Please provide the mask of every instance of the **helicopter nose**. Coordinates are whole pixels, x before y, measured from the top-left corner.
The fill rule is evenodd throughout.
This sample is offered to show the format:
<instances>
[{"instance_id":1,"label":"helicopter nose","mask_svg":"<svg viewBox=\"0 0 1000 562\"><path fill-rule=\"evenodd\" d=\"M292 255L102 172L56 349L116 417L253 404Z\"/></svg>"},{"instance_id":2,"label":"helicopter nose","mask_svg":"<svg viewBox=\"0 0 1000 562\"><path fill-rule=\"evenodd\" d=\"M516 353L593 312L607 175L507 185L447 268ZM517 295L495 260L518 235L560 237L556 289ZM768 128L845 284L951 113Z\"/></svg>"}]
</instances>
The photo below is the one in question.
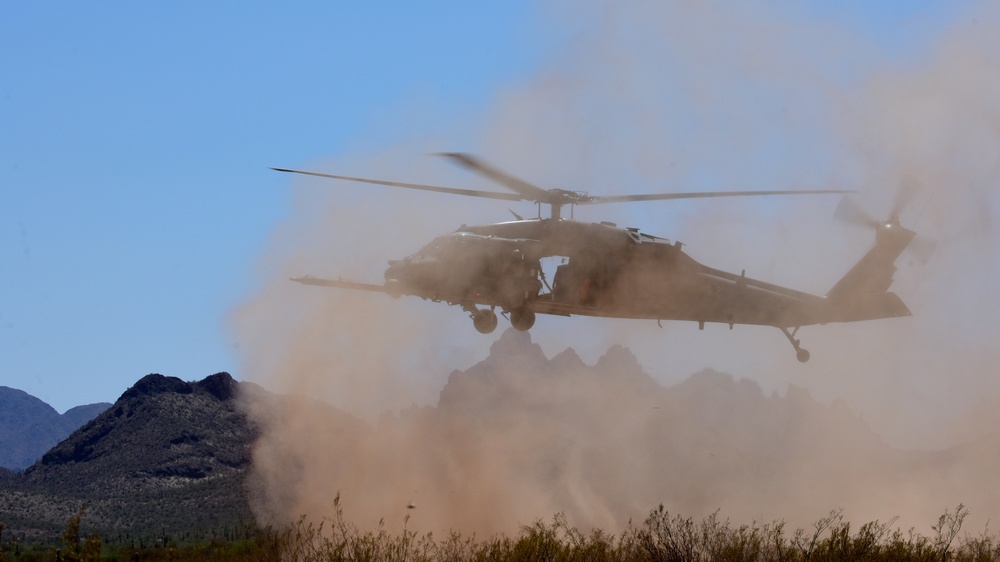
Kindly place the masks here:
<instances>
[{"instance_id":1,"label":"helicopter nose","mask_svg":"<svg viewBox=\"0 0 1000 562\"><path fill-rule=\"evenodd\" d=\"M403 274L404 262L397 260L389 260L389 265L384 274L385 281L400 280Z\"/></svg>"}]
</instances>

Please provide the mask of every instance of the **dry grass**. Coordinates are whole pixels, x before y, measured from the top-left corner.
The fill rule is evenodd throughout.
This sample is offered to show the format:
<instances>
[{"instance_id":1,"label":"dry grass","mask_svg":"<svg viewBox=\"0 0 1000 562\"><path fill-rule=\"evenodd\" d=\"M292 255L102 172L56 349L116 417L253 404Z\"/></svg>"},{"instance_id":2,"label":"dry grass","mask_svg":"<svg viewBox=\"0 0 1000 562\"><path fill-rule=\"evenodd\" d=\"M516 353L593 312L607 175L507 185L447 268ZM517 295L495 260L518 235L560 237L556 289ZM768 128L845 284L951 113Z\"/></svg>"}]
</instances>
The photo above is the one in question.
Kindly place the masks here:
<instances>
[{"instance_id":1,"label":"dry grass","mask_svg":"<svg viewBox=\"0 0 1000 562\"><path fill-rule=\"evenodd\" d=\"M440 539L430 534L419 536L405 528L400 534L389 533L382 524L375 531L361 531L345 519L338 497L334 502L336 516L314 524L302 518L283 529L258 529L253 537L237 541L215 541L184 545L165 544L139 549L95 545L93 537L81 540L79 533L81 512L69 521L58 556L62 560L194 560L209 561L252 560L264 562L377 561L421 562L426 561L668 561L672 562L759 561L815 562L855 560L876 561L978 562L1000 560L1000 542L987 532L977 536L960 535L967 509L962 505L945 512L933 527L932 537L894 528L895 518L887 522L874 521L854 528L835 510L809 528L788 532L781 521L763 524L735 525L714 515L699 521L669 513L662 505L652 511L641 525L632 525L616 536L595 529L585 533L569 525L560 513L549 522L539 520L523 527L515 537L499 535L483 539L454 533ZM0 551L0 562L27 560L56 560L57 553L54 546L23 551L8 541Z\"/></svg>"}]
</instances>

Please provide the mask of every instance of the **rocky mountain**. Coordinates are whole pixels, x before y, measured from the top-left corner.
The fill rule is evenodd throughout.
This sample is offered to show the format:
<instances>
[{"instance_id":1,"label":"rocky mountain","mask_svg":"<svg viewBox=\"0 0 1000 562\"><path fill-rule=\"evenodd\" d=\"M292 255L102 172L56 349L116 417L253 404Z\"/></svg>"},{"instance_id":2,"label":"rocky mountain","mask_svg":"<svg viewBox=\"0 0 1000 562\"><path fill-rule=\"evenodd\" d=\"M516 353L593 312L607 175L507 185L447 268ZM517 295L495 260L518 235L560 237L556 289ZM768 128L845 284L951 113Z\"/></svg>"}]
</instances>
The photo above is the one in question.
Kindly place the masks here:
<instances>
[{"instance_id":1,"label":"rocky mountain","mask_svg":"<svg viewBox=\"0 0 1000 562\"><path fill-rule=\"evenodd\" d=\"M4 386L0 386L0 466L15 471L24 469L34 463L48 450L60 442L85 423L107 409L112 404L100 403L75 407L61 415L49 405L41 400L22 391Z\"/></svg>"},{"instance_id":2,"label":"rocky mountain","mask_svg":"<svg viewBox=\"0 0 1000 562\"><path fill-rule=\"evenodd\" d=\"M43 534L57 532L82 504L88 505L86 520L89 528L107 532L176 532L205 531L252 522L245 486L256 429L246 416L237 397L240 386L228 373L218 373L196 383L156 374L145 376L129 389L110 407L44 454L41 459L20 474L8 477L3 484L10 491L0 496L0 513L11 532ZM251 396L258 391L248 384Z\"/></svg>"},{"instance_id":3,"label":"rocky mountain","mask_svg":"<svg viewBox=\"0 0 1000 562\"><path fill-rule=\"evenodd\" d=\"M54 537L83 502L88 505L87 532L142 534L149 531L205 535L253 521L280 524L304 516L332 515L334 497L339 497L347 520L365 529L405 521L413 531L516 532L518 526L562 512L573 526L614 531L662 503L672 512L700 518L718 510L737 521L787 521L790 528L807 527L833 509L844 507L864 522L908 513L907 526L934 522L943 508L965 501L974 511L974 501L1000 502L990 480L1000 467L998 440L935 453L895 451L843 405L818 403L804 390L792 386L782 395L766 395L756 383L707 369L668 387L651 378L628 349L613 345L594 365L586 365L571 348L548 358L528 334L510 330L495 342L488 357L466 370L452 372L436 404L386 413L372 426L313 398L301 395L277 396L221 372L196 383L150 374L125 392L113 406L93 419L20 474L0 471L0 519L13 534Z\"/></svg>"}]
</instances>

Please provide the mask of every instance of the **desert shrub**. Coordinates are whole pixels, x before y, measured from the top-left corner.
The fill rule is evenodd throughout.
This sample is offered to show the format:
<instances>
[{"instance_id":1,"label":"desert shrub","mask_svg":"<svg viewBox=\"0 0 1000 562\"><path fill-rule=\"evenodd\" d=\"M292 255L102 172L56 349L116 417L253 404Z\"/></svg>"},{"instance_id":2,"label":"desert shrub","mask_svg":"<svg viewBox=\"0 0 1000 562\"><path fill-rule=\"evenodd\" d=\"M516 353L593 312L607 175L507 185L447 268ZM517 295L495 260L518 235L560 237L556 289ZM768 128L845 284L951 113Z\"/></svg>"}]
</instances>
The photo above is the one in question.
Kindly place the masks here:
<instances>
[{"instance_id":1,"label":"desert shrub","mask_svg":"<svg viewBox=\"0 0 1000 562\"><path fill-rule=\"evenodd\" d=\"M570 525L563 514L557 514L549 521L537 520L510 536L501 534L485 538L453 532L439 541L430 533L419 536L404 525L401 532L389 532L382 521L376 529L362 531L346 519L338 497L334 499L334 516L314 522L303 517L283 527L223 529L208 540L176 543L165 534L159 540L137 544L126 535L103 547L98 537L82 538L81 529L85 506L69 519L63 533L58 559L69 561L100 560L187 561L330 562L334 561L479 562L525 561L566 562L634 561L707 562L815 562L838 561L975 562L1000 561L1000 542L985 529L977 536L959 536L968 511L962 504L944 513L932 527L931 536L893 528L897 519L866 523L855 528L836 510L815 522L809 530L798 529L788 535L783 521L734 525L716 513L700 521L670 513L662 505L652 510L640 525L631 524L618 536L596 529L585 532ZM12 550L12 542L4 543L0 534L0 562L57 560L54 547Z\"/></svg>"},{"instance_id":2,"label":"desert shrub","mask_svg":"<svg viewBox=\"0 0 1000 562\"><path fill-rule=\"evenodd\" d=\"M59 558L68 562L95 562L100 560L101 550L101 538L95 534L83 539L80 532L82 520L87 507L84 503L75 514L68 521L62 536L64 551L59 552Z\"/></svg>"}]
</instances>

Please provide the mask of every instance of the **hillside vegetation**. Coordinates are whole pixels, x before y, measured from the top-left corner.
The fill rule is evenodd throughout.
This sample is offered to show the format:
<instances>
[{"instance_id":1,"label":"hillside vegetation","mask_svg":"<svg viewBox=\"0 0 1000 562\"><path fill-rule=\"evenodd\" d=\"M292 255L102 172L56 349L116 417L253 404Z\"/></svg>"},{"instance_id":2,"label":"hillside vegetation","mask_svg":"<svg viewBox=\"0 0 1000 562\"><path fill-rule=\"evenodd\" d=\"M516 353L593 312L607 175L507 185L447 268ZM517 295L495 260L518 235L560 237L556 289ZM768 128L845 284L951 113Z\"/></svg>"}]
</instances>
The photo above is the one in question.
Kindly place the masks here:
<instances>
[{"instance_id":1,"label":"hillside vegetation","mask_svg":"<svg viewBox=\"0 0 1000 562\"><path fill-rule=\"evenodd\" d=\"M181 533L204 537L253 522L245 487L255 430L236 401L237 384L228 373L219 373L194 384L156 374L143 377L109 408L46 453L40 460L22 473L3 477L5 493L0 496L0 517L10 532L29 540L53 540L68 519L84 504L88 505L87 520L91 529L105 536L131 536L152 537L156 533Z\"/></svg>"}]
</instances>

